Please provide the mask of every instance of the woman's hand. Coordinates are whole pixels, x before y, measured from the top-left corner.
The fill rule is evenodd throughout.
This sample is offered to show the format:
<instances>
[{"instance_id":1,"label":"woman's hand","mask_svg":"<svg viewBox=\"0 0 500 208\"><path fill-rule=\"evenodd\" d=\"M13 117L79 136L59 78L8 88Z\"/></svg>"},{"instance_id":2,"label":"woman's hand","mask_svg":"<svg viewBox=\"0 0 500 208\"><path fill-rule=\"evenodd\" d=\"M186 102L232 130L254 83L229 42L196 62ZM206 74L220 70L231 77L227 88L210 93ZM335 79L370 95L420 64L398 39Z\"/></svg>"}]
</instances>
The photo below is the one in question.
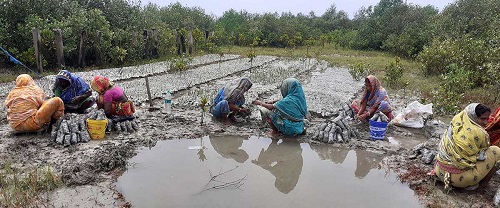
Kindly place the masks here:
<instances>
[{"instance_id":1,"label":"woman's hand","mask_svg":"<svg viewBox=\"0 0 500 208\"><path fill-rule=\"evenodd\" d=\"M252 104L257 105L262 105L262 102L258 100L256 100L252 102Z\"/></svg>"},{"instance_id":2,"label":"woman's hand","mask_svg":"<svg viewBox=\"0 0 500 208\"><path fill-rule=\"evenodd\" d=\"M246 108L241 108L240 111L248 114L250 113L250 109Z\"/></svg>"},{"instance_id":3,"label":"woman's hand","mask_svg":"<svg viewBox=\"0 0 500 208\"><path fill-rule=\"evenodd\" d=\"M71 103L74 104L78 103L82 100L82 96L76 96L72 99Z\"/></svg>"}]
</instances>

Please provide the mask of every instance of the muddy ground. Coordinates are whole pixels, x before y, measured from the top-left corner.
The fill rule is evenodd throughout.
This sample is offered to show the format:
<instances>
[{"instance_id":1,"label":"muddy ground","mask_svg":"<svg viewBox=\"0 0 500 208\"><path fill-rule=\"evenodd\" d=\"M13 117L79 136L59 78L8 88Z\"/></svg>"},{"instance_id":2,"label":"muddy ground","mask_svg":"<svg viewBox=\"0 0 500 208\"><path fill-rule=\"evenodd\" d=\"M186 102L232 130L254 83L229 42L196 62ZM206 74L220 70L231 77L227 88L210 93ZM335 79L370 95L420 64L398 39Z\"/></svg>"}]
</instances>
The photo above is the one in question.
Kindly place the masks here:
<instances>
[{"instance_id":1,"label":"muddy ground","mask_svg":"<svg viewBox=\"0 0 500 208\"><path fill-rule=\"evenodd\" d=\"M114 188L115 179L127 168L127 160L135 155L138 147L153 147L158 140L183 139L195 139L207 135L265 135L271 129L262 123L257 109L251 105L252 115L241 122L228 126L220 123L207 113L201 126L201 110L197 105L200 98L205 97L210 100L218 89L229 80L243 76L249 76L255 84L246 96L248 102L257 99L272 99L280 97L278 86L282 80L288 77L296 77L302 82L312 116L311 129L328 119L336 115L341 104L356 97L361 89L362 83L352 79L345 68L329 67L327 63L313 59L292 59L267 56L259 56L250 63L249 59L227 54L222 58L216 55L208 55L195 58L188 70L181 72L170 72L168 62L116 69L111 69L77 73L88 81L93 75L104 74L124 88L126 93L136 102L137 110L136 115L141 127L136 133L108 133L105 140L95 140L66 147L61 146L51 141L49 133L27 134L13 134L7 124L5 106L0 107L0 168L9 163L19 170L30 170L37 167L51 166L61 177L66 187L45 195L48 200L47 205L57 207L126 207L131 205ZM452 190L448 193L443 192L443 184L434 180L428 174L433 166L424 164L411 148L423 142L430 149L435 149L446 124L433 119L422 129L410 129L390 126L386 136L400 139L398 144L387 141L371 141L368 137L368 127L362 124L350 123L361 134L360 138L341 144L323 144L367 150L386 157L379 167L397 172L401 180L409 185L416 193L424 206L433 207L486 207L493 206L492 199L499 184L499 176L495 176L487 188L477 191ZM418 100L417 96L406 93L390 91L391 101L397 110L402 110L410 101ZM174 92L173 114L167 114L155 109L162 106L162 92L168 89ZM146 90L144 76L149 76L154 109L149 106ZM48 95L53 75L37 80ZM0 98L4 100L13 83L2 83L0 87ZM312 130L297 138L300 142L320 143L311 139L314 132Z\"/></svg>"}]
</instances>

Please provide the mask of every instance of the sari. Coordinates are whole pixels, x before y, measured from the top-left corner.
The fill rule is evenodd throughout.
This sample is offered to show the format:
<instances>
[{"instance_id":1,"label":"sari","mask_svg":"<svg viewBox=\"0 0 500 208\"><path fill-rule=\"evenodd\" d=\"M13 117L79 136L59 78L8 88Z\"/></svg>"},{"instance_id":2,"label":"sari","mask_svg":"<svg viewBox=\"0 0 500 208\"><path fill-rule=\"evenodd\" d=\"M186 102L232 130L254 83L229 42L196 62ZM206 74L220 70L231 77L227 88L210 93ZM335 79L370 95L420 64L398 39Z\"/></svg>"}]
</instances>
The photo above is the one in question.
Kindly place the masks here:
<instances>
[{"instance_id":1,"label":"sari","mask_svg":"<svg viewBox=\"0 0 500 208\"><path fill-rule=\"evenodd\" d=\"M244 77L242 78L233 80L220 89L214 99L214 105L212 108L211 113L216 117L220 117L224 114L230 114L229 103L232 103L240 108L245 102L244 93L250 89L253 85L249 78Z\"/></svg>"},{"instance_id":2,"label":"sari","mask_svg":"<svg viewBox=\"0 0 500 208\"><path fill-rule=\"evenodd\" d=\"M135 112L135 107L132 101L127 99L127 100L123 102L119 102L117 99L125 95L123 91L120 87L113 85L115 84L106 77L100 76L95 76L90 85L92 89L96 91L100 95L98 95L96 100L98 109L103 108L105 103L111 102L110 115L121 116L132 116Z\"/></svg>"},{"instance_id":3,"label":"sari","mask_svg":"<svg viewBox=\"0 0 500 208\"><path fill-rule=\"evenodd\" d=\"M304 92L300 83L297 79L293 78L288 78L282 82L280 89L282 94L283 98L274 104L275 110L270 111L265 108L261 109L262 119L269 118L273 124L279 131L285 135L295 135L303 133L304 129L304 121L306 117L307 111L307 106Z\"/></svg>"},{"instance_id":4,"label":"sari","mask_svg":"<svg viewBox=\"0 0 500 208\"><path fill-rule=\"evenodd\" d=\"M65 104L72 104L72 100L76 97L85 94L91 90L89 84L88 84L80 77L76 75L71 74L69 71L65 70L61 70L57 76L54 84L52 90L56 96L61 98ZM67 80L70 84L68 87L64 88L60 85L60 79L62 79ZM83 100L78 104L80 105L87 100Z\"/></svg>"},{"instance_id":5,"label":"sari","mask_svg":"<svg viewBox=\"0 0 500 208\"><path fill-rule=\"evenodd\" d=\"M46 100L45 99L45 94L41 88L37 86L31 76L27 74L21 74L16 79L16 86L8 95L4 103L7 108L7 119L10 127L17 131L35 131L39 130L50 122L51 118L58 119L64 115L64 106L63 102L60 98L56 97Z\"/></svg>"},{"instance_id":6,"label":"sari","mask_svg":"<svg viewBox=\"0 0 500 208\"><path fill-rule=\"evenodd\" d=\"M500 159L500 148L495 146L490 146L488 134L484 128L478 124L478 119L476 115L475 110L477 103L473 103L468 106L461 112L453 117L449 127L445 132L439 144L439 149L434 170L436 174L441 181L445 182L445 186L451 185L457 187L463 188L476 185L487 175L498 159Z\"/></svg>"},{"instance_id":7,"label":"sari","mask_svg":"<svg viewBox=\"0 0 500 208\"><path fill-rule=\"evenodd\" d=\"M351 105L351 106L357 114L361 108L362 104L366 103L366 108L364 112L369 111L373 112L372 115L376 113L381 112L385 114L389 119L393 119L392 109L387 92L381 85L381 83L374 75L370 75L366 77L369 81L371 86L371 91L364 89L363 94L360 100L354 100Z\"/></svg>"},{"instance_id":8,"label":"sari","mask_svg":"<svg viewBox=\"0 0 500 208\"><path fill-rule=\"evenodd\" d=\"M488 121L488 124L485 129L488 133L490 137L490 143L491 145L500 146L500 106L490 117Z\"/></svg>"}]
</instances>

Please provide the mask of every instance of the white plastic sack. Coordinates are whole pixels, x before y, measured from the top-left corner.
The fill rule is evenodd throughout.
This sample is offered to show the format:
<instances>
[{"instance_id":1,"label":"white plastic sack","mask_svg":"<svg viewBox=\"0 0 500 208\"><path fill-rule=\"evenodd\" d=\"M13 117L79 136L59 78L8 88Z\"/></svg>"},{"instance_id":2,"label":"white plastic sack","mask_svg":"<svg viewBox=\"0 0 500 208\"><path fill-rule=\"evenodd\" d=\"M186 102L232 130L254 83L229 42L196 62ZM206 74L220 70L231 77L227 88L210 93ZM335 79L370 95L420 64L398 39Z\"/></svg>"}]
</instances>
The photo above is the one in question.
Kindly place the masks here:
<instances>
[{"instance_id":1,"label":"white plastic sack","mask_svg":"<svg viewBox=\"0 0 500 208\"><path fill-rule=\"evenodd\" d=\"M424 118L427 118L428 116L433 114L432 109L432 103L425 105L422 104L417 101L415 101L411 103L403 110L403 112L398 114L391 122L391 124L398 126L404 127L417 128L422 128L424 125Z\"/></svg>"}]
</instances>

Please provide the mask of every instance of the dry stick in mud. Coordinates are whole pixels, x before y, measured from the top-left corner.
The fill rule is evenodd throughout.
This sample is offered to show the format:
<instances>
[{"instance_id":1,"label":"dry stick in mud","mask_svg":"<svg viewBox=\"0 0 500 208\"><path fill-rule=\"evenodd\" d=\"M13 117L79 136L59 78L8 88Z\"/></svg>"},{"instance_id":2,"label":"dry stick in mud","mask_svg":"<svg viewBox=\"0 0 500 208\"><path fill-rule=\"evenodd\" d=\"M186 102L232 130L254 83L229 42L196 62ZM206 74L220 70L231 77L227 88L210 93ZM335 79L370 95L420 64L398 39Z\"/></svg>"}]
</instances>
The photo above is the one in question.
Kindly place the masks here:
<instances>
[{"instance_id":1,"label":"dry stick in mud","mask_svg":"<svg viewBox=\"0 0 500 208\"><path fill-rule=\"evenodd\" d=\"M212 175L212 173L209 169L210 177L211 177L204 189L203 191L205 191L213 189L220 189L230 187L232 186L237 188L241 187L244 183L243 184L243 180L245 180L248 174L241 178L230 182L225 182L217 180L216 179L221 176L225 174L234 170L240 166L236 166L236 167L227 171L222 172L221 173L222 169L218 172L220 173L216 175ZM211 181L222 183L222 184L211 186L213 187L206 188L210 182L213 182Z\"/></svg>"}]
</instances>

